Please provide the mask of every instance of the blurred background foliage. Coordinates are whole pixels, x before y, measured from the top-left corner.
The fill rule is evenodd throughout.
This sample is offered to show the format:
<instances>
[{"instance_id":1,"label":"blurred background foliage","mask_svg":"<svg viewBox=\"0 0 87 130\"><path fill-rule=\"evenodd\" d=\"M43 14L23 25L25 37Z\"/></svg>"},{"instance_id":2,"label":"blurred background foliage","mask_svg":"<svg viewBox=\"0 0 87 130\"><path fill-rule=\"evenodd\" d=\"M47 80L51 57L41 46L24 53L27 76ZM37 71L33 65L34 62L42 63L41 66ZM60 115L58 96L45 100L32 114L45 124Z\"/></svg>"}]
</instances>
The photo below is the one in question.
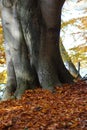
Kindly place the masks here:
<instances>
[{"instance_id":1,"label":"blurred background foliage","mask_svg":"<svg viewBox=\"0 0 87 130\"><path fill-rule=\"evenodd\" d=\"M79 44L78 46L78 44L71 48L69 48L70 54L69 55L72 61L76 66L77 62L81 62L82 64L81 68L82 67L86 67L87 61L87 16L84 17L72 19L68 21L62 23L62 32L63 30L65 34L66 33L64 29L65 28L69 26L73 26L77 29L74 31L75 30L72 30L70 36L71 34L74 40L74 42L80 39L81 37L82 39L82 44ZM76 31L78 29L79 29L77 32Z\"/></svg>"},{"instance_id":2,"label":"blurred background foliage","mask_svg":"<svg viewBox=\"0 0 87 130\"><path fill-rule=\"evenodd\" d=\"M69 58L72 59L68 61L70 61L74 64L77 69L78 67L78 63L80 63L80 72L82 76L82 77L86 75L87 73L87 0L66 0L66 1L63 8L62 15L61 35L62 43L69 56L69 57L67 60L66 55L64 59L65 63ZM64 54L62 52L62 54L64 58Z\"/></svg>"},{"instance_id":3,"label":"blurred background foliage","mask_svg":"<svg viewBox=\"0 0 87 130\"><path fill-rule=\"evenodd\" d=\"M1 23L0 24L0 84L5 84L6 82L7 77L7 73L5 67L4 67L6 63L5 53L4 46L3 42L4 43L3 31Z\"/></svg>"}]
</instances>

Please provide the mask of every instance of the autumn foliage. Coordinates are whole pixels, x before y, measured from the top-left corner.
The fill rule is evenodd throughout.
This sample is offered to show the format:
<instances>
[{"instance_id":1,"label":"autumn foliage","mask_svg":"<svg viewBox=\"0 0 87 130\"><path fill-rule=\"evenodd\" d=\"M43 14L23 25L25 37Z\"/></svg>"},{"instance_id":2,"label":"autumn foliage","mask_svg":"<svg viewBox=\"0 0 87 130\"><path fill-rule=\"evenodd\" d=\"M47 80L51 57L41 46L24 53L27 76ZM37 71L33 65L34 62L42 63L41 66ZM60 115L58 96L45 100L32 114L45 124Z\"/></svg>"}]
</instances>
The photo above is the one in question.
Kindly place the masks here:
<instances>
[{"instance_id":1,"label":"autumn foliage","mask_svg":"<svg viewBox=\"0 0 87 130\"><path fill-rule=\"evenodd\" d=\"M0 103L0 130L87 130L87 83L79 81L79 82L72 85L69 85L67 84L62 87L56 87L56 91L57 92L53 93L47 90L37 89L33 90L29 90L23 95L22 99L18 100L14 100L4 101Z\"/></svg>"},{"instance_id":2,"label":"autumn foliage","mask_svg":"<svg viewBox=\"0 0 87 130\"><path fill-rule=\"evenodd\" d=\"M5 54L3 43L4 41L3 34L3 30L1 24L0 27L0 65L3 64L5 64L6 63Z\"/></svg>"},{"instance_id":3,"label":"autumn foliage","mask_svg":"<svg viewBox=\"0 0 87 130\"><path fill-rule=\"evenodd\" d=\"M4 68L3 65L6 64L5 50L4 48L3 41L4 43L3 31L1 23L0 25L0 67L3 67ZM6 83L7 79L7 71L4 69L4 71L0 71L0 84L5 83Z\"/></svg>"}]
</instances>

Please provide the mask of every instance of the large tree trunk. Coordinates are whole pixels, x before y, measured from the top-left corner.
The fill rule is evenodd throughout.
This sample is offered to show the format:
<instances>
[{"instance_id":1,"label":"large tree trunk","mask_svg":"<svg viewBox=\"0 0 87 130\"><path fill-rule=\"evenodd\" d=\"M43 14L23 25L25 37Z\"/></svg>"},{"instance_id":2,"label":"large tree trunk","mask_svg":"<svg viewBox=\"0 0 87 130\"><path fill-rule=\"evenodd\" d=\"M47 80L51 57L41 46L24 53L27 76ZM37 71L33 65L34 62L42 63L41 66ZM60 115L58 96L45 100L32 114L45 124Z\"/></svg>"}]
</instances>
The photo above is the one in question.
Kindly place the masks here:
<instances>
[{"instance_id":1,"label":"large tree trunk","mask_svg":"<svg viewBox=\"0 0 87 130\"><path fill-rule=\"evenodd\" d=\"M61 11L63 4L65 0L60 0L62 1L56 0L25 0L16 0L18 1L13 0L3 0L3 5L8 5L3 7L2 12L3 20L3 26L5 25L4 31L5 35L5 39L7 42L10 49L11 57L14 70L15 74L17 87L15 92L14 95L18 98L21 96L26 89L33 88L33 85L38 85L38 80L42 88L45 88L50 90L54 90L54 87L58 85L61 86L62 83L68 83L73 82L73 78L67 70L64 65L60 54L59 44L59 40L61 24ZM6 10L8 12L7 17L3 17L7 15L3 15L4 11L6 14ZM8 3L8 1L12 3L8 4L6 4L6 2ZM15 33L13 32L12 28L14 29ZM12 20L9 19L12 18Z\"/></svg>"},{"instance_id":2,"label":"large tree trunk","mask_svg":"<svg viewBox=\"0 0 87 130\"><path fill-rule=\"evenodd\" d=\"M19 4L19 9L18 11L21 23L24 33L27 44L29 46L30 52L30 57L31 65L34 66L38 76L40 84L43 88L53 89L54 86L59 85L62 83L68 83L73 81L73 79L69 72L66 69L61 58L59 47L59 40L61 24L61 9L65 0L60 1L56 0L41 0L35 1L33 0L29 2L29 0L25 3L24 0L20 0L18 6ZM25 17L26 14L26 19Z\"/></svg>"},{"instance_id":3,"label":"large tree trunk","mask_svg":"<svg viewBox=\"0 0 87 130\"><path fill-rule=\"evenodd\" d=\"M30 61L28 57L28 50L23 34L21 26L20 21L18 18L18 15L16 9L17 9L15 4L11 5L9 0L6 1L1 1L3 2L2 9L2 23L4 32L4 36L6 44L6 48L5 50L6 54L7 68L7 74L8 76L7 81L7 85L6 90L3 96L3 99L10 98L11 95L14 91L15 90L14 96L18 98L23 94L25 90L31 88L32 85L32 89L35 88L36 84L36 77L35 73L33 73L32 67L30 65Z\"/></svg>"}]
</instances>

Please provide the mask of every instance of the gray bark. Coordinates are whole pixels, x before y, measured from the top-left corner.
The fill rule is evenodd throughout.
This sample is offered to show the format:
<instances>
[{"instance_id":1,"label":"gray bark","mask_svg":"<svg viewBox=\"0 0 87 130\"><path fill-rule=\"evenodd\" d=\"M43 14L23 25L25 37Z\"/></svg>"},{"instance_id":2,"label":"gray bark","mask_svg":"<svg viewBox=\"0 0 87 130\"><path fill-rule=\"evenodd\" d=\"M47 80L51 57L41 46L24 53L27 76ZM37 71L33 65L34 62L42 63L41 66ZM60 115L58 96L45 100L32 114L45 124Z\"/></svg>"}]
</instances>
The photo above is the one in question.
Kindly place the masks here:
<instances>
[{"instance_id":1,"label":"gray bark","mask_svg":"<svg viewBox=\"0 0 87 130\"><path fill-rule=\"evenodd\" d=\"M73 82L73 78L70 74L66 69L64 65L60 54L59 45L59 40L61 24L61 11L63 4L65 0L60 0L62 1L56 0L25 0L18 0L15 2L11 0L3 0L4 3L2 7L2 15L5 38L6 42L7 42L10 49L10 52L15 75L16 79L16 91L14 92L14 96L19 99L26 89L36 88L35 87L35 85L39 83L42 88L51 90L53 91L55 86L59 85L60 87L62 83L68 83ZM7 1L11 2L10 6L5 6L5 4L8 5L4 2L9 2ZM8 76L9 78L9 73Z\"/></svg>"}]
</instances>

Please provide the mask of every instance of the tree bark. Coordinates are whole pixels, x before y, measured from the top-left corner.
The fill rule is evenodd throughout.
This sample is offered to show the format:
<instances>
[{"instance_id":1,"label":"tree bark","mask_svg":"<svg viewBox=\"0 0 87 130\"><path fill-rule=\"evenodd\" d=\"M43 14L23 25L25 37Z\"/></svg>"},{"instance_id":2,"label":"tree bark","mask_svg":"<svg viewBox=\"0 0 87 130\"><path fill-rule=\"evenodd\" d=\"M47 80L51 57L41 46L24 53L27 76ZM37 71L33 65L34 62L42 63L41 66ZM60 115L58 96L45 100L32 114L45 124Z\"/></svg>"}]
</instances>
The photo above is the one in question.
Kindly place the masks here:
<instances>
[{"instance_id":1,"label":"tree bark","mask_svg":"<svg viewBox=\"0 0 87 130\"><path fill-rule=\"evenodd\" d=\"M19 9L18 11L22 27L24 31L26 42L30 50L30 56L31 65L34 66L38 76L39 80L40 83L43 88L46 88L53 89L54 86L59 85L62 83L60 82L64 83L68 82L68 83L73 81L73 79L69 72L66 69L64 65L60 54L59 45L59 40L61 24L61 11L63 4L65 0L63 0L60 2L57 0L50 0L52 1L44 0L39 0L35 2L33 1L29 3L29 0L25 3L24 4L24 0L21 0L21 3L19 0ZM24 20L24 18L26 14L26 18ZM29 38L30 36L30 40Z\"/></svg>"},{"instance_id":2,"label":"tree bark","mask_svg":"<svg viewBox=\"0 0 87 130\"><path fill-rule=\"evenodd\" d=\"M2 12L3 20L3 26L5 25L4 31L5 35L5 39L7 42L10 49L11 57L16 79L16 82L17 86L14 95L16 98L20 98L26 89L30 89L36 87L35 86L35 81L38 86L38 80L40 85L43 89L48 89L53 91L55 86L61 86L62 83L69 83L73 82L73 78L69 72L68 72L63 63L60 53L59 45L59 41L61 25L61 13L62 7L65 1L66 0L60 0L62 1L56 0L25 0L21 0L15 1L15 2L11 0L11 2L10 7L5 7L5 2L2 11L3 12L7 10L8 12L8 16L11 15L11 17L8 17L4 18L5 15ZM11 27L14 28L15 34L11 28ZM3 0L6 1L10 1L10 0ZM8 19L12 18L12 20ZM34 83L34 87L33 86Z\"/></svg>"}]
</instances>

